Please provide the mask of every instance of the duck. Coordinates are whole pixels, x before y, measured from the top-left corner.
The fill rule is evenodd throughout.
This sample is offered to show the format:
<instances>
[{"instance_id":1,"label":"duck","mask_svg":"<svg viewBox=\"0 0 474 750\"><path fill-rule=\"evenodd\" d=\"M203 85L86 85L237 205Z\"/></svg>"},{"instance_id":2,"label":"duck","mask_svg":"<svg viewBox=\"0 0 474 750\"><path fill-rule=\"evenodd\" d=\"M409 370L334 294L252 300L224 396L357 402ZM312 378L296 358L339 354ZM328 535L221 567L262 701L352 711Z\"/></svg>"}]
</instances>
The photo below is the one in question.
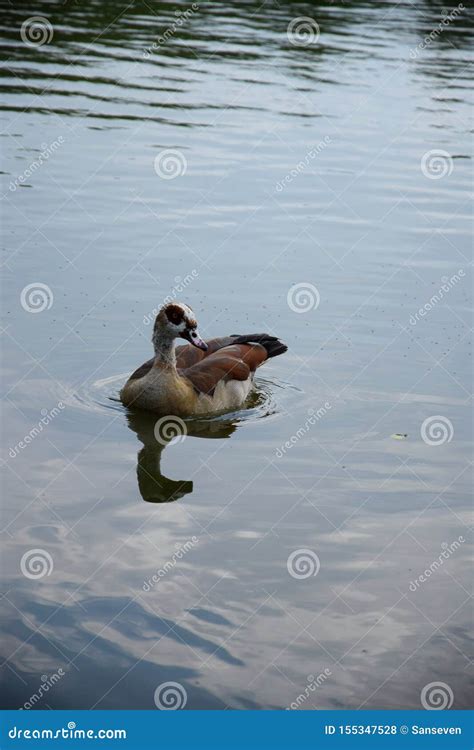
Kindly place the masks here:
<instances>
[{"instance_id":1,"label":"duck","mask_svg":"<svg viewBox=\"0 0 474 750\"><path fill-rule=\"evenodd\" d=\"M120 392L120 400L127 407L134 407L162 415L175 415L181 418L213 414L239 409L243 406L254 386L255 372L266 360L287 352L287 346L274 336L263 333L225 336L204 341L199 334L197 320L191 307L186 304L173 301L164 304L156 315L152 337L154 356L132 373ZM176 339L184 339L188 344L175 346Z\"/></svg>"}]
</instances>

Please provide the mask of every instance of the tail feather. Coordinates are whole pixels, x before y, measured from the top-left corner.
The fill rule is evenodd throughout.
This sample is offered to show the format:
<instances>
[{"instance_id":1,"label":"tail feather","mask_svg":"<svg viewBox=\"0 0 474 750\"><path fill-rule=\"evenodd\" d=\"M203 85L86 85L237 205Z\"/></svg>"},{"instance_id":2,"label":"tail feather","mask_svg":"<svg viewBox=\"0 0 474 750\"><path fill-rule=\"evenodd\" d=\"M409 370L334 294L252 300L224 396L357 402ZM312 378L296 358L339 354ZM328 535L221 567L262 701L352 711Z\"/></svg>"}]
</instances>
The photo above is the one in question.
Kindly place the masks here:
<instances>
[{"instance_id":1,"label":"tail feather","mask_svg":"<svg viewBox=\"0 0 474 750\"><path fill-rule=\"evenodd\" d=\"M265 333L255 333L257 334L241 335L232 335L235 344L258 343L262 345L267 351L268 358L274 357L284 353L287 351L288 347L276 337Z\"/></svg>"}]
</instances>

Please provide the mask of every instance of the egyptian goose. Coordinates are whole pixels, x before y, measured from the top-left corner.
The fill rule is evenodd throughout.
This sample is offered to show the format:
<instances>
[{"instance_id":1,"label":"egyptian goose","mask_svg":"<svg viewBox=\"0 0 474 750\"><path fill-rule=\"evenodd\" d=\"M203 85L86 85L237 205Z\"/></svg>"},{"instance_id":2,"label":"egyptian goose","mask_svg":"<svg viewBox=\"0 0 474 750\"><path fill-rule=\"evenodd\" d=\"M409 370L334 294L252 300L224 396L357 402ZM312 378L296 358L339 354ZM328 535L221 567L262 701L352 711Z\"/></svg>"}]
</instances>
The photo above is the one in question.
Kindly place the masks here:
<instances>
[{"instance_id":1,"label":"egyptian goose","mask_svg":"<svg viewBox=\"0 0 474 750\"><path fill-rule=\"evenodd\" d=\"M284 353L288 347L275 337L267 334L234 335L203 341L198 333L196 320L192 309L184 304L174 302L163 305L156 318L152 338L155 356L140 367L132 374L120 392L120 399L124 405L136 407L164 415L192 416L232 410L241 407L252 389L255 371L266 359ZM175 338L182 338L191 343L174 348Z\"/></svg>"}]
</instances>

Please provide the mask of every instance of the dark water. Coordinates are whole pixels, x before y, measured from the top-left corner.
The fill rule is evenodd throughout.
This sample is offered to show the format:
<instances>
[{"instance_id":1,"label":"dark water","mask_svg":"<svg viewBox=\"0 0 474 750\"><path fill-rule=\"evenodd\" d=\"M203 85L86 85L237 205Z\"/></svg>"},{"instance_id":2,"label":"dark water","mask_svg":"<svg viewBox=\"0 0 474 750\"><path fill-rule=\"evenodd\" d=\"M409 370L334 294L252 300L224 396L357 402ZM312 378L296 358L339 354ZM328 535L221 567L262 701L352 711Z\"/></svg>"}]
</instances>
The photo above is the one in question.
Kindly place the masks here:
<instances>
[{"instance_id":1,"label":"dark water","mask_svg":"<svg viewBox=\"0 0 474 750\"><path fill-rule=\"evenodd\" d=\"M469 41L473 12L464 9L422 48L423 40L453 8L440 3L206 3L198 6L148 2L35 3L35 14L50 21L54 36L42 46L21 43L20 28L32 11L22 3L4 6L2 92L4 492L3 497L3 706L19 708L58 672L61 678L33 702L36 708L155 708L155 688L172 680L187 697L186 708L285 708L298 699L300 708L418 708L424 686L439 681L457 709L467 707L471 675L469 541L471 343ZM113 398L127 374L149 357L152 312L170 294L193 305L204 336L267 330L287 341L290 352L264 365L257 394L247 410L224 418L189 423L187 437L163 448L154 437L155 418L128 414ZM286 36L289 22L308 15L320 24L319 42L303 47ZM171 148L180 174L171 180L158 155Z\"/></svg>"}]
</instances>

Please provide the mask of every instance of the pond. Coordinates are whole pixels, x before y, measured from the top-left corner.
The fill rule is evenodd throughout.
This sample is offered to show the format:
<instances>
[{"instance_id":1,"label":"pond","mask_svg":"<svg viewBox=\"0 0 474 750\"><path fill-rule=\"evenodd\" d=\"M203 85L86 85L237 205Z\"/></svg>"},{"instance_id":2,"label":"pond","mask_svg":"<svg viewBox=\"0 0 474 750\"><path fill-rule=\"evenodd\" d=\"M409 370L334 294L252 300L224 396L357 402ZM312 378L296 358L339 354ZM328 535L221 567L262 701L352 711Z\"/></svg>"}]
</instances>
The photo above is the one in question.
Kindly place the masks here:
<instances>
[{"instance_id":1,"label":"pond","mask_svg":"<svg viewBox=\"0 0 474 750\"><path fill-rule=\"evenodd\" d=\"M2 95L4 493L3 506L2 671L4 708L151 709L174 706L191 709L419 708L430 682L442 683L443 700L457 708L467 708L470 683L469 527L472 433L469 411L472 372L470 232L469 51L472 11L447 9L439 2L262 3L39 2L34 23L20 6L4 8ZM263 364L248 408L228 415L186 423L185 433L157 440L154 415L126 412L116 397L128 374L150 357L153 317L167 296L191 304L204 337L266 331L286 342L289 352Z\"/></svg>"}]
</instances>

